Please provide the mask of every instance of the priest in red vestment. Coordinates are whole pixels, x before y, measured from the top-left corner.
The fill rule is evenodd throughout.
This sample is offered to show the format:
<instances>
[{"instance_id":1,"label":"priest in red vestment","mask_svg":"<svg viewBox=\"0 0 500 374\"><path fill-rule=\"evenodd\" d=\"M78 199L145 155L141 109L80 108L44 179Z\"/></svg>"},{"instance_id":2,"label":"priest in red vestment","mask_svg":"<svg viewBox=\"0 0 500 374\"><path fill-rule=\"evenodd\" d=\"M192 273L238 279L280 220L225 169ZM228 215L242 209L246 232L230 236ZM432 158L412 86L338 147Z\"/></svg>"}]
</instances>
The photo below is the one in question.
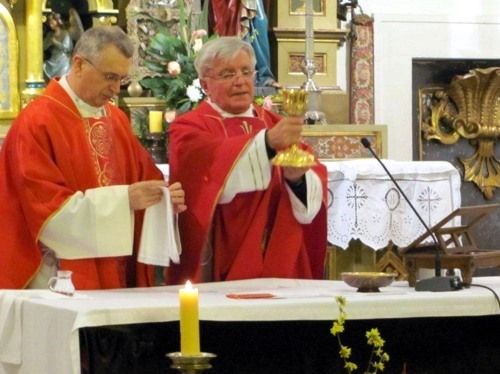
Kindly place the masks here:
<instances>
[{"instance_id":1,"label":"priest in red vestment","mask_svg":"<svg viewBox=\"0 0 500 374\"><path fill-rule=\"evenodd\" d=\"M180 181L186 193L186 204L190 208L179 217L182 246L181 263L167 269L171 283L182 283L189 279L193 281L219 281L261 277L322 278L326 244L326 168L319 162L310 168L277 167L270 162L276 152L300 141L303 117L282 118L276 114L253 104L254 90L255 55L251 45L237 37L221 37L206 43L198 55L195 64L202 86L208 98L194 110L177 118L169 127L169 147L170 177L172 181Z\"/></svg>"},{"instance_id":2,"label":"priest in red vestment","mask_svg":"<svg viewBox=\"0 0 500 374\"><path fill-rule=\"evenodd\" d=\"M91 289L154 285L154 275L152 266L137 263L137 253L143 210L159 202L167 185L152 159L134 135L126 115L109 101L119 93L121 80L127 75L133 53L133 45L127 35L118 27L97 27L84 32L74 50L69 74L50 82L42 95L27 105L11 126L0 153L0 216L2 220L0 227L0 288L47 288L47 280L58 270L72 270L75 289ZM169 187L171 200L180 211L185 209L182 189L178 183Z\"/></svg>"}]
</instances>

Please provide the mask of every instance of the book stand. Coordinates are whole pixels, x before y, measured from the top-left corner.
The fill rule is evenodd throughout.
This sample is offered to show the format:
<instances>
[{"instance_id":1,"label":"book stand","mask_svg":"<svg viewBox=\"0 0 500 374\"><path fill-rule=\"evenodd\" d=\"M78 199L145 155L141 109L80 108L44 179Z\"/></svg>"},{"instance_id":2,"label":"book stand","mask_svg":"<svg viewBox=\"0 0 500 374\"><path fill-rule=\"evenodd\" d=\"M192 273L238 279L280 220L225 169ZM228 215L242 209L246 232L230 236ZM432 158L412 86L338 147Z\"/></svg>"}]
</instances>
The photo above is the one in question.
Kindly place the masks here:
<instances>
[{"instance_id":1,"label":"book stand","mask_svg":"<svg viewBox=\"0 0 500 374\"><path fill-rule=\"evenodd\" d=\"M495 267L500 267L500 250L484 250L478 249L473 236L472 229L479 221L500 207L500 204L477 205L457 209L439 222L430 228L438 243L441 254L441 265L443 269L451 269L458 268L462 271L463 283L471 284L473 274L476 269ZM404 264L408 272L408 281L410 286L415 286L417 273L420 268L435 268L435 256L436 250L435 245L431 240L429 232L425 232L407 247L400 250ZM455 217L461 217L462 225L444 227ZM426 243L422 242L427 239Z\"/></svg>"}]
</instances>

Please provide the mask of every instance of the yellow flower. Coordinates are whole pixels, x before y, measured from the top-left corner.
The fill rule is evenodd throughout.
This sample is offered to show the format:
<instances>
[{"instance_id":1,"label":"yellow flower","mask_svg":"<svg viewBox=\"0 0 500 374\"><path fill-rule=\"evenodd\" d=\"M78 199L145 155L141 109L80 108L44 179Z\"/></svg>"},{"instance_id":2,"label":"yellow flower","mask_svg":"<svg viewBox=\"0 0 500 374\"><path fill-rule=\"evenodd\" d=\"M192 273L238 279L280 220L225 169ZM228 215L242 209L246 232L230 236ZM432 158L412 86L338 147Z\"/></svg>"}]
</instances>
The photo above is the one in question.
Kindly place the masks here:
<instances>
[{"instance_id":1,"label":"yellow flower","mask_svg":"<svg viewBox=\"0 0 500 374\"><path fill-rule=\"evenodd\" d=\"M352 350L351 348L342 344L341 335L344 332L345 326L344 326L347 316L344 310L346 305L346 299L340 296L335 298L339 311L339 318L333 322L333 325L330 330L331 334L337 337L338 343L340 348L339 353L340 358L344 361L344 367L348 373L351 373L358 369L358 365L347 360L351 357ZM369 345L373 346L372 352L366 369L365 374L376 374L385 370L385 363L389 361L389 355L382 350L385 342L381 337L377 328L373 328L365 333Z\"/></svg>"},{"instance_id":2,"label":"yellow flower","mask_svg":"<svg viewBox=\"0 0 500 374\"><path fill-rule=\"evenodd\" d=\"M385 343L385 342L381 337L379 332L377 328L372 328L372 329L366 332L366 336L369 345L373 345L375 347L383 347Z\"/></svg>"},{"instance_id":3,"label":"yellow flower","mask_svg":"<svg viewBox=\"0 0 500 374\"><path fill-rule=\"evenodd\" d=\"M347 347L348 346L341 345L340 349L339 354L341 358L348 359L351 355L351 348Z\"/></svg>"},{"instance_id":4,"label":"yellow flower","mask_svg":"<svg viewBox=\"0 0 500 374\"><path fill-rule=\"evenodd\" d=\"M384 371L385 367L384 363L380 362L376 362L378 363L374 363L374 365L373 365L376 370Z\"/></svg>"},{"instance_id":5,"label":"yellow flower","mask_svg":"<svg viewBox=\"0 0 500 374\"><path fill-rule=\"evenodd\" d=\"M344 328L343 324L339 323L338 321L334 321L333 326L330 331L332 335L336 336L341 333L344 332Z\"/></svg>"},{"instance_id":6,"label":"yellow flower","mask_svg":"<svg viewBox=\"0 0 500 374\"><path fill-rule=\"evenodd\" d=\"M358 367L355 363L346 361L344 367L349 373L354 371L358 369Z\"/></svg>"},{"instance_id":7,"label":"yellow flower","mask_svg":"<svg viewBox=\"0 0 500 374\"><path fill-rule=\"evenodd\" d=\"M339 308L344 309L346 305L346 298L342 296L338 296L335 298L337 303L339 307Z\"/></svg>"}]
</instances>

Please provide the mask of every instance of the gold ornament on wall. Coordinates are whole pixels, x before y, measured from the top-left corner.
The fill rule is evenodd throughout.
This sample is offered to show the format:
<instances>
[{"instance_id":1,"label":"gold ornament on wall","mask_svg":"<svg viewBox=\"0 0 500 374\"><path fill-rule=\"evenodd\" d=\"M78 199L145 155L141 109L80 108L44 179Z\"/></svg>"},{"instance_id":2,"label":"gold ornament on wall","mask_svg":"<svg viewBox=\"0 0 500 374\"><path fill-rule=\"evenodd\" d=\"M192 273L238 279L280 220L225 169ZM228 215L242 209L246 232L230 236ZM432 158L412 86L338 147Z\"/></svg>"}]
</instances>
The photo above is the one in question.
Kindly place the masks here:
<instances>
[{"instance_id":1,"label":"gold ornament on wall","mask_svg":"<svg viewBox=\"0 0 500 374\"><path fill-rule=\"evenodd\" d=\"M425 140L436 140L444 144L449 145L458 142L461 138L466 139L477 149L471 158L459 158L464 167L464 180L473 182L477 185L487 199L492 199L496 188L500 187L500 163L495 154L495 148L497 141L500 137L500 67L493 67L484 69L475 69L464 75L455 76L448 88L435 91L430 102L431 114L422 124L423 136Z\"/></svg>"}]
</instances>

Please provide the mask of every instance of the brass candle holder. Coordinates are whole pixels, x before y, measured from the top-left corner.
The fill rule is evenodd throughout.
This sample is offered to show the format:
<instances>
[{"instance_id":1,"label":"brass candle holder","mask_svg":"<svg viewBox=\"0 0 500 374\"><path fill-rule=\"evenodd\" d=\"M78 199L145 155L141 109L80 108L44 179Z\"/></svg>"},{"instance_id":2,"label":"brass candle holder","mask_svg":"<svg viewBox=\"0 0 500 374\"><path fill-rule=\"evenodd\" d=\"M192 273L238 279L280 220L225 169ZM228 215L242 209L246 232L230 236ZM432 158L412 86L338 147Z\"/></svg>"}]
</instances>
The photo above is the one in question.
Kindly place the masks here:
<instances>
[{"instance_id":1,"label":"brass candle holder","mask_svg":"<svg viewBox=\"0 0 500 374\"><path fill-rule=\"evenodd\" d=\"M288 167L308 167L313 166L316 162L312 154L299 148L298 144L294 144L281 152L280 150L272 160L273 165ZM308 93L302 89L284 89L282 92L282 110L289 116L304 116L307 109Z\"/></svg>"},{"instance_id":2,"label":"brass candle holder","mask_svg":"<svg viewBox=\"0 0 500 374\"><path fill-rule=\"evenodd\" d=\"M185 374L194 374L203 372L205 370L212 368L210 361L211 359L216 357L216 355L211 353L203 352L198 353L200 354L188 355L184 355L180 352L174 352L166 354L172 361L171 368L176 369Z\"/></svg>"},{"instance_id":3,"label":"brass candle holder","mask_svg":"<svg viewBox=\"0 0 500 374\"><path fill-rule=\"evenodd\" d=\"M160 163L160 164L168 162L167 157L166 137L166 133L162 132L156 133L150 133L146 135L146 144L147 142L146 148L151 155L155 163Z\"/></svg>"}]
</instances>

